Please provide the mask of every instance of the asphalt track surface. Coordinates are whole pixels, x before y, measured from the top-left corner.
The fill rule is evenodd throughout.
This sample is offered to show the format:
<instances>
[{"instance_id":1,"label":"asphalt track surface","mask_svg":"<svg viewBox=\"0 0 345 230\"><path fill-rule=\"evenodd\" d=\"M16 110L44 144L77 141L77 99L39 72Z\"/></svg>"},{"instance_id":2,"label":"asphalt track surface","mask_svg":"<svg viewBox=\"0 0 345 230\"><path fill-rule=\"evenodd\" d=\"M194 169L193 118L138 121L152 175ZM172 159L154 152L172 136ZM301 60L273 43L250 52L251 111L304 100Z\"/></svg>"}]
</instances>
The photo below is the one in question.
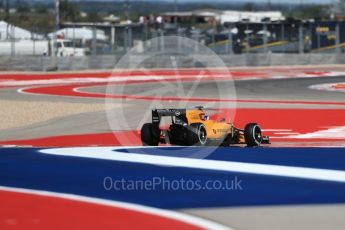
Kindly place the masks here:
<instances>
[{"instance_id":1,"label":"asphalt track surface","mask_svg":"<svg viewBox=\"0 0 345 230\"><path fill-rule=\"evenodd\" d=\"M309 86L317 84L345 82L345 76L337 76L339 77L329 78L322 77L291 79L283 79L249 80L235 81L234 84L237 99L242 100L248 99L257 100L272 100L283 101L288 100L303 101L344 102L345 97L342 92L320 91L308 88ZM223 81L216 82L212 81L213 82L200 82L193 95L195 97L203 97L218 98L220 97L219 93L218 86L224 84ZM163 88L163 84L159 83L151 84L145 84L127 85L122 88L124 94L129 95L143 94L144 92L153 91L160 88ZM80 91L99 93L106 93L106 88L102 86L82 89ZM195 83L193 82L184 82L182 86L184 92L188 92L192 88ZM176 92L167 90L164 96L176 96ZM285 105L287 108L292 106Z\"/></svg>"},{"instance_id":2,"label":"asphalt track surface","mask_svg":"<svg viewBox=\"0 0 345 230\"><path fill-rule=\"evenodd\" d=\"M345 82L345 76L325 77L314 77L277 79L243 79L234 82L236 90L236 98L229 97L230 101L193 101L183 102L187 106L202 104L223 108L226 114L227 108L231 113L234 100L238 111L235 121L240 127L249 121L258 120L267 134L273 136L271 148L250 149L236 148L217 150L204 159L224 162L247 163L293 167L322 170L322 176L328 175L327 180L318 178L314 179L275 175L192 168L173 165L169 167L153 164L145 164L138 162L122 162L90 158L91 157L45 155L36 149L1 149L1 186L15 187L42 190L122 201L160 208L176 210L211 220L236 229L343 229L345 223L342 215L345 211L344 182L334 181L329 173L344 173L344 148L334 148L344 146L345 93L338 91L329 91L310 89L312 85ZM4 130L0 134L0 143L5 145L62 146L80 146L133 144L123 140L118 142L113 138L111 122L104 111L61 117L27 126ZM158 189L154 191L131 192L125 191L119 192L107 191L102 187L103 177L115 175L129 179L149 179L158 174L170 179L188 178L206 180L233 178L237 176L246 183L245 192L208 190L193 192L180 190L176 191ZM66 84L50 84L30 87L25 94L17 91L29 86L24 85L0 88L1 99L32 102L39 101L53 101L76 103L105 103L107 88L104 84L68 84L63 92L60 87ZM166 92L159 100L151 94L152 90L161 89L165 83L148 81L128 84L117 92L125 96L113 98L111 102L122 107L121 112L129 125L116 130L123 135L138 129L143 122L143 112L158 103L171 107L181 106L181 100L173 100L177 92ZM219 98L217 83L227 82L220 80L201 81L191 97L200 98ZM173 153L183 158L195 158L194 150L177 150ZM193 87L193 83L187 80L180 85L185 93ZM329 146L333 148L297 148L292 149L278 148L277 147L293 147ZM149 150L151 155L161 156L167 153L159 150ZM102 151L96 150L95 156L102 158ZM122 150L126 152L142 153L134 150ZM139 145L138 140L133 140L135 145ZM345 179L342 175L334 178ZM340 136L332 138L335 133ZM78 88L77 92L72 90Z\"/></svg>"},{"instance_id":3,"label":"asphalt track surface","mask_svg":"<svg viewBox=\"0 0 345 230\"><path fill-rule=\"evenodd\" d=\"M233 102L219 102L211 101L203 102L195 101L182 104L188 107L201 104L224 108L236 106L238 108L305 109L336 109L341 110L345 109L345 96L343 92L337 92L323 91L307 88L314 84L345 82L345 77L340 76L338 77L321 77L290 79L243 80L241 81L235 81L236 94L235 94L237 101L235 105ZM76 134L95 133L102 133L111 132L115 128L110 126L105 111L96 112L79 114L66 117L57 118L53 120L23 127L11 129L0 133L0 140L6 141L13 140ZM77 90L88 93L82 96L40 95L21 94L17 92L21 87L17 87L0 89L1 93L1 99L9 100L32 101L54 101L74 103L88 103L93 102L104 103L107 86L102 85L100 86L84 86ZM123 109L121 109L121 116L125 117L129 127L121 127L120 130L127 129L139 129L143 122L142 111L149 111L149 108L157 107L157 103L165 107L182 107L180 101L161 101L151 98L151 100L121 99L115 99L110 102L116 105L118 105L115 110L119 110L118 108L119 104ZM128 84L121 88L122 95L145 95L146 92L162 88L162 84L153 82L154 83L146 83ZM200 82L193 94L193 97L212 98L218 99L220 97L216 82ZM181 82L185 93L192 87L193 83L187 82ZM176 92L165 92L162 97L176 97ZM99 97L93 97L92 93L99 94ZM46 86L48 93L53 91ZM257 119L253 113L252 120ZM77 87L71 86L72 90ZM326 118L322 120L330 120ZM285 123L282 119L281 123Z\"/></svg>"}]
</instances>

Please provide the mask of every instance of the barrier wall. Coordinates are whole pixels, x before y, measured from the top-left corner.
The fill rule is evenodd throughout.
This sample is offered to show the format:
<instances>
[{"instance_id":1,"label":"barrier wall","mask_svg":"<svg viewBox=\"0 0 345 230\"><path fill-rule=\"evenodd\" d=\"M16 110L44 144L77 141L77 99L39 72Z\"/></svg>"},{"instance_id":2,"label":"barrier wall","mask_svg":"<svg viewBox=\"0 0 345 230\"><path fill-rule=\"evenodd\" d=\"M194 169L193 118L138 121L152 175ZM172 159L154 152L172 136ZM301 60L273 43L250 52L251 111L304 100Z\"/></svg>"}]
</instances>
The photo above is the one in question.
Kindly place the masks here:
<instances>
[{"instance_id":1,"label":"barrier wall","mask_svg":"<svg viewBox=\"0 0 345 230\"><path fill-rule=\"evenodd\" d=\"M57 71L97 69L113 69L121 58L121 55L102 55L100 56L72 57L53 58L55 57L20 56L10 57L0 56L0 71ZM252 66L267 66L290 65L306 65L345 64L345 54L319 54L315 53L307 54L275 54L269 53L267 54L251 54L229 55L221 55L219 56L224 62L227 67ZM201 67L205 65L210 66L217 67L219 62L213 58L209 58L205 55L196 57L190 56L174 56L175 63L173 64L171 60L172 56L156 56L150 57L139 54L131 57L130 56L128 68L140 67L151 68L165 68L178 67L182 68Z\"/></svg>"}]
</instances>

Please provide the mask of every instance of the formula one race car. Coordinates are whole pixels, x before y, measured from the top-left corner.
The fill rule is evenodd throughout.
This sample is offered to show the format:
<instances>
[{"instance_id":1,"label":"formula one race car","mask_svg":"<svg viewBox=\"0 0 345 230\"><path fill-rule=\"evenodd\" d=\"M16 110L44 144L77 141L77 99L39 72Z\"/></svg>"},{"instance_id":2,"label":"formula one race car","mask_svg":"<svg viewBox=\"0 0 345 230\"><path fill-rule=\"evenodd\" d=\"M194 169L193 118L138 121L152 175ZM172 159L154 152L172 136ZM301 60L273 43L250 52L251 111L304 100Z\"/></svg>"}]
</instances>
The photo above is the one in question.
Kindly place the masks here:
<instances>
[{"instance_id":1,"label":"formula one race car","mask_svg":"<svg viewBox=\"0 0 345 230\"><path fill-rule=\"evenodd\" d=\"M244 129L239 129L233 126L233 124L222 121L209 120L209 117L205 113L203 107L199 106L194 109L156 109L152 110L152 123L146 123L142 126L141 133L141 138L143 145L156 146L161 143L186 146L199 145L212 145L229 146L233 144L245 144L250 147L258 146L262 144L269 144L269 136L262 136L260 126L255 123L250 123L246 125ZM163 117L171 117L171 123L169 127L165 129L160 127L160 124Z\"/></svg>"}]
</instances>

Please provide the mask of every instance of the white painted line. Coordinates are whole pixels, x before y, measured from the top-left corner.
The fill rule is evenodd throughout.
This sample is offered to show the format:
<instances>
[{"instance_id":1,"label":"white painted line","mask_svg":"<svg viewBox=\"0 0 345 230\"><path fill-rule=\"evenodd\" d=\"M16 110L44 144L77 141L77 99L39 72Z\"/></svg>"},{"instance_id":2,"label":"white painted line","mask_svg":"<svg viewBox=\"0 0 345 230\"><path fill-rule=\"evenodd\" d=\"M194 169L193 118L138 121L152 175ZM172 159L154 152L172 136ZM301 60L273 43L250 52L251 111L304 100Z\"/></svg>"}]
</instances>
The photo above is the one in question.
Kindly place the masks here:
<instances>
[{"instance_id":1,"label":"white painted line","mask_svg":"<svg viewBox=\"0 0 345 230\"><path fill-rule=\"evenodd\" d=\"M296 135L301 133L295 132L276 132L273 134L280 135Z\"/></svg>"},{"instance_id":2,"label":"white painted line","mask_svg":"<svg viewBox=\"0 0 345 230\"><path fill-rule=\"evenodd\" d=\"M331 71L326 73L323 75L332 77L335 76L344 76L345 74L345 72L339 71Z\"/></svg>"},{"instance_id":3,"label":"white painted line","mask_svg":"<svg viewBox=\"0 0 345 230\"><path fill-rule=\"evenodd\" d=\"M61 193L39 190L9 187L4 186L0 186L0 190L4 191L21 193L42 196L58 198L66 199L80 202L84 202L107 206L135 211L167 218L172 219L197 226L206 229L217 229L221 230L225 229L232 230L231 228L197 217L168 210L150 207L142 205L130 203L123 202L83 196L71 194Z\"/></svg>"},{"instance_id":4,"label":"white painted line","mask_svg":"<svg viewBox=\"0 0 345 230\"><path fill-rule=\"evenodd\" d=\"M284 138L303 139L313 139L317 138L326 139L341 139L341 140L345 139L345 126L340 126L338 127L337 127L321 130L309 133L302 134L296 135L292 135L284 137Z\"/></svg>"},{"instance_id":5,"label":"white painted line","mask_svg":"<svg viewBox=\"0 0 345 230\"><path fill-rule=\"evenodd\" d=\"M274 132L278 131L279 132L286 132L284 131L289 132L293 130L289 129L262 129L262 131Z\"/></svg>"},{"instance_id":6,"label":"white painted line","mask_svg":"<svg viewBox=\"0 0 345 230\"><path fill-rule=\"evenodd\" d=\"M13 148L18 146L16 145L0 145L0 147L5 148Z\"/></svg>"},{"instance_id":7,"label":"white painted line","mask_svg":"<svg viewBox=\"0 0 345 230\"><path fill-rule=\"evenodd\" d=\"M151 76L141 75L137 75L139 76L125 76L117 77L95 78L97 77L91 78L74 78L56 79L34 80L16 80L4 81L0 82L1 87L2 86L33 86L52 85L68 84L95 83L122 82L133 81L140 81L155 80L159 80L172 79L172 77L168 77L155 75Z\"/></svg>"},{"instance_id":8,"label":"white painted line","mask_svg":"<svg viewBox=\"0 0 345 230\"><path fill-rule=\"evenodd\" d=\"M271 79L282 79L293 78L290 76L286 76L278 75L274 75L268 78Z\"/></svg>"},{"instance_id":9,"label":"white painted line","mask_svg":"<svg viewBox=\"0 0 345 230\"><path fill-rule=\"evenodd\" d=\"M310 89L326 91L339 92L345 92L345 89L337 88L334 87L335 85L340 84L345 84L344 82L340 82L338 83L332 83L318 84L309 86Z\"/></svg>"},{"instance_id":10,"label":"white painted line","mask_svg":"<svg viewBox=\"0 0 345 230\"><path fill-rule=\"evenodd\" d=\"M47 79L23 80L10 79L6 79L0 80L0 86L26 86L59 84L92 83L124 82L129 81L134 81L163 80L176 79L176 76L152 75L134 75L114 76L110 74L110 76L104 77L78 77ZM266 75L251 77L240 77L237 79L234 77L236 80L245 80L268 79L273 79L304 78L317 77L321 76L332 77L341 76L345 75L345 72L341 72L329 71L331 72L317 73L297 73L294 75L289 76L281 75ZM199 78L201 77L207 79L219 78L223 79L229 78L231 81L232 77L231 72L228 74L224 74L212 73L209 75L196 76L192 75L179 75L178 79L189 78Z\"/></svg>"},{"instance_id":11,"label":"white painted line","mask_svg":"<svg viewBox=\"0 0 345 230\"><path fill-rule=\"evenodd\" d=\"M134 81L140 81L144 82L153 80L157 81L170 80L175 80L194 79L192 78L199 79L224 79L229 78L230 81L232 79L230 75L218 74L210 74L208 75L195 76L191 75L172 76L156 75L142 75L120 76L113 76L103 78L99 77L100 78L94 77L86 78L80 77L82 78L47 79L41 80L14 80L0 81L0 86L36 86L57 85L75 84L102 83L118 83Z\"/></svg>"},{"instance_id":12,"label":"white painted line","mask_svg":"<svg viewBox=\"0 0 345 230\"><path fill-rule=\"evenodd\" d=\"M235 79L237 78L234 79L237 81L247 81L254 80L265 79L261 77L244 77L242 78Z\"/></svg>"},{"instance_id":13,"label":"white painted line","mask_svg":"<svg viewBox=\"0 0 345 230\"><path fill-rule=\"evenodd\" d=\"M152 164L163 166L183 167L201 169L245 173L263 175L277 176L298 178L305 179L320 180L338 182L345 182L345 171L338 170L322 169L290 166L274 165L255 163L248 163L228 161L184 158L179 157L159 156L145 154L123 153L115 150L118 149L127 149L127 147L86 147L84 148L64 148L46 149L40 150L40 153L64 156L83 157L89 158L119 161L135 163ZM139 147L131 147L135 149Z\"/></svg>"},{"instance_id":14,"label":"white painted line","mask_svg":"<svg viewBox=\"0 0 345 230\"><path fill-rule=\"evenodd\" d=\"M46 94L42 94L34 93L26 92L27 89L34 88L32 87L24 87L26 88L21 88L17 89L17 93L31 95L44 95Z\"/></svg>"}]
</instances>

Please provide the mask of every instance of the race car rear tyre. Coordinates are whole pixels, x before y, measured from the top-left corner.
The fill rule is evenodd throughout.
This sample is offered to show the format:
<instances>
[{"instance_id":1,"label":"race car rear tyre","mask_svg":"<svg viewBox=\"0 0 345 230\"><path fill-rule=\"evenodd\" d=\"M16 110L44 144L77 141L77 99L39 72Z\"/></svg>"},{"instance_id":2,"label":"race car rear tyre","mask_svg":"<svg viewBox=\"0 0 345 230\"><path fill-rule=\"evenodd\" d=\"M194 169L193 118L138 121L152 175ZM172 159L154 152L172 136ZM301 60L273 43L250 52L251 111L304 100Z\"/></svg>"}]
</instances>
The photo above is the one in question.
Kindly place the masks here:
<instances>
[{"instance_id":1,"label":"race car rear tyre","mask_svg":"<svg viewBox=\"0 0 345 230\"><path fill-rule=\"evenodd\" d=\"M194 145L205 145L207 142L207 133L204 124L200 123L194 123L193 125L192 123L188 129L187 138L187 145L191 146Z\"/></svg>"},{"instance_id":2,"label":"race car rear tyre","mask_svg":"<svg viewBox=\"0 0 345 230\"><path fill-rule=\"evenodd\" d=\"M146 146L158 146L159 142L159 136L157 137L154 132L152 123L146 123L142 126L141 131L141 140L143 145Z\"/></svg>"},{"instance_id":3,"label":"race car rear tyre","mask_svg":"<svg viewBox=\"0 0 345 230\"><path fill-rule=\"evenodd\" d=\"M250 123L246 125L244 131L244 135L245 141L248 147L252 147L261 145L262 139L261 129L259 125L255 123Z\"/></svg>"}]
</instances>

